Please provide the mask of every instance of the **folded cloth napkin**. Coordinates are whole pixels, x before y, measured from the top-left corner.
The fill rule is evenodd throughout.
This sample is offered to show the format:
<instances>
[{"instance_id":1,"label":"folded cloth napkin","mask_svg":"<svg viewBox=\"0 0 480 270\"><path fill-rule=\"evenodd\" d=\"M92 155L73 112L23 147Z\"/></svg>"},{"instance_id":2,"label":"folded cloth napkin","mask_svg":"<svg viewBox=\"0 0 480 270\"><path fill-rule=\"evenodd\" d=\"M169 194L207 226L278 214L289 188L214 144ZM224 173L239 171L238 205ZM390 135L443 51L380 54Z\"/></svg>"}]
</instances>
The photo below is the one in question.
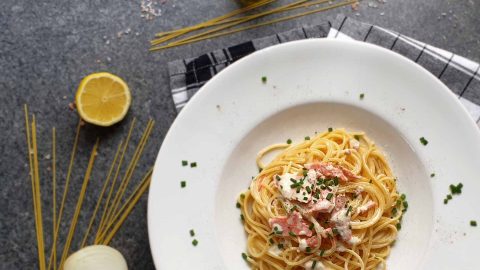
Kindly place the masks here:
<instances>
[{"instance_id":1,"label":"folded cloth napkin","mask_svg":"<svg viewBox=\"0 0 480 270\"><path fill-rule=\"evenodd\" d=\"M387 29L374 25L360 22L351 18L341 15L332 21L327 21L321 25L306 26L263 38L255 39L244 43L214 51L194 58L177 60L169 63L170 86L173 100L178 113L190 99L206 82L223 69L240 58L261 49L274 45L295 40L316 38L354 39L378 45L398 53L416 62L436 76L454 92L480 128L480 79L479 64L470 60L452 53L432 46Z\"/></svg>"}]
</instances>

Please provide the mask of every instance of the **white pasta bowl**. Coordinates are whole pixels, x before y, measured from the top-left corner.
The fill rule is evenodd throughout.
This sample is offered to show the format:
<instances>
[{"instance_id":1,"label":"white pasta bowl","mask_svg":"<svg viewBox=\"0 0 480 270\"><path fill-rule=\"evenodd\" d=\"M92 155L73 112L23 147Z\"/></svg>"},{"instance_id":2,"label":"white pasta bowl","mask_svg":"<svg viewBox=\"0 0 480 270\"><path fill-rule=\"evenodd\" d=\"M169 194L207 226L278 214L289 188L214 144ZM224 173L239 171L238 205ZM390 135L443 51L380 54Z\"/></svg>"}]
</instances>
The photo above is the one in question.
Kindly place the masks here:
<instances>
[{"instance_id":1,"label":"white pasta bowl","mask_svg":"<svg viewBox=\"0 0 480 270\"><path fill-rule=\"evenodd\" d=\"M158 154L149 194L148 211L148 228L152 254L157 269L250 269L241 256L246 247L246 236L235 205L238 194L247 188L253 175L258 172L255 163L256 153L265 146L291 139L295 142L331 127L365 132L384 152L397 178L399 191L407 194L409 209L403 219L402 228L387 260L388 269L478 269L476 245L480 239L480 228L470 226L470 220L480 220L480 183L477 170L480 164L480 134L474 122L450 90L431 74L415 63L397 54L379 47L361 42L329 40L303 40L271 47L257 52L238 61L211 79L193 98L180 113L170 129ZM449 192L449 184L464 183L463 192L444 205L444 199ZM196 162L198 167L182 166L182 160ZM418 140L423 136L430 142L425 146ZM192 229L196 232L194 238L188 233ZM180 181L186 181L186 186L182 189ZM198 242L197 247L191 244L195 238ZM266 83L262 82L263 75L267 78Z\"/></svg>"}]
</instances>

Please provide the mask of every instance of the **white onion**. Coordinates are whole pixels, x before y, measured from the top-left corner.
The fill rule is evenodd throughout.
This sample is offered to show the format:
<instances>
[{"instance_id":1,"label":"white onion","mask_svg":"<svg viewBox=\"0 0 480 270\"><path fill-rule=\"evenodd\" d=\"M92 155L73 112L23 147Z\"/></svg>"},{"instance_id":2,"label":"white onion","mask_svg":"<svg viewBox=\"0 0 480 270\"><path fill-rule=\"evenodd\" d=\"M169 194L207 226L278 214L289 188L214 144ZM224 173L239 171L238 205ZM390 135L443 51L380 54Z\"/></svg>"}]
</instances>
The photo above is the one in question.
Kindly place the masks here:
<instances>
[{"instance_id":1,"label":"white onion","mask_svg":"<svg viewBox=\"0 0 480 270\"><path fill-rule=\"evenodd\" d=\"M94 245L83 248L69 256L65 262L63 270L128 270L126 261L120 252L115 249L108 246L102 245Z\"/></svg>"}]
</instances>

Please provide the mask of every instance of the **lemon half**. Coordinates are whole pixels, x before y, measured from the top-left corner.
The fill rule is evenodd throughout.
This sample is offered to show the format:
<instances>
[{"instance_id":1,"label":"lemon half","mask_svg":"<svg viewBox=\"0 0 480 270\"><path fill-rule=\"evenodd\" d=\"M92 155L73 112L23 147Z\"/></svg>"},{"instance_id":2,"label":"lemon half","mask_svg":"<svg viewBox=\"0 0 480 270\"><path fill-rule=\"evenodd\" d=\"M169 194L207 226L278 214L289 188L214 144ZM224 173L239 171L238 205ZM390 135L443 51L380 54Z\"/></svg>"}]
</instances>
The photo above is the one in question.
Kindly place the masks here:
<instances>
[{"instance_id":1,"label":"lemon half","mask_svg":"<svg viewBox=\"0 0 480 270\"><path fill-rule=\"evenodd\" d=\"M127 84L119 77L110 73L104 72L94 73L87 76L81 81L76 93L76 104L79 115L86 122L101 126L110 126L122 120L128 111L131 103L131 95Z\"/></svg>"}]
</instances>

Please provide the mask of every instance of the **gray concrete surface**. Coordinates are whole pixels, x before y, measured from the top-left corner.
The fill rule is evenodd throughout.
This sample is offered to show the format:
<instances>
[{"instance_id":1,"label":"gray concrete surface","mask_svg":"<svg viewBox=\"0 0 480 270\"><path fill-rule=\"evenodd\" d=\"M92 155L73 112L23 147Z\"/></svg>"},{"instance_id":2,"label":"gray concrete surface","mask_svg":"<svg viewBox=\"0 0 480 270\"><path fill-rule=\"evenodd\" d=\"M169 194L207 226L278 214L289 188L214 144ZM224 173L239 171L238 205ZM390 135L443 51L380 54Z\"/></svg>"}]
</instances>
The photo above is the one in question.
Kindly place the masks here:
<instances>
[{"instance_id":1,"label":"gray concrete surface","mask_svg":"<svg viewBox=\"0 0 480 270\"><path fill-rule=\"evenodd\" d=\"M341 13L391 29L480 62L480 1L430 0L413 0L378 2L374 0L361 2L357 12L348 7L208 41L155 53L148 53L149 41L155 32L188 25L228 12L238 5L231 0L167 0L159 5L163 14L150 22L141 17L140 0L96 0L74 1L46 0L1 0L0 5L0 251L0 269L37 269L36 245L25 142L22 105L26 102L38 118L41 159L41 168L47 168L51 162L47 155L50 148L50 128L57 127L59 184L57 197L61 196L71 146L78 117L76 113L69 110L68 105L74 98L75 91L80 79L89 73L104 70L120 75L130 86L133 96L131 109L126 120L111 128L84 127L82 131L71 190L79 190L90 150L97 135L102 139L99 158L95 166L84 207L85 213L92 210L104 175L117 143L125 133L132 118L137 117L142 127L150 117L156 120L156 125L149 145L142 159L135 179L152 164L165 134L176 115L170 98L166 64L174 59L194 56L208 51L306 24L315 24ZM145 195L111 244L124 254L131 269L154 269L148 243ZM46 235L51 236L51 191L49 170L42 171ZM88 215L80 216L77 234L72 246L75 251L86 227ZM65 219L69 220L73 213L77 191L68 196ZM130 33L117 39L117 33L131 28ZM141 128L137 128L134 138L139 139ZM62 235L66 235L67 227L62 226ZM52 239L46 238L48 248Z\"/></svg>"}]
</instances>

